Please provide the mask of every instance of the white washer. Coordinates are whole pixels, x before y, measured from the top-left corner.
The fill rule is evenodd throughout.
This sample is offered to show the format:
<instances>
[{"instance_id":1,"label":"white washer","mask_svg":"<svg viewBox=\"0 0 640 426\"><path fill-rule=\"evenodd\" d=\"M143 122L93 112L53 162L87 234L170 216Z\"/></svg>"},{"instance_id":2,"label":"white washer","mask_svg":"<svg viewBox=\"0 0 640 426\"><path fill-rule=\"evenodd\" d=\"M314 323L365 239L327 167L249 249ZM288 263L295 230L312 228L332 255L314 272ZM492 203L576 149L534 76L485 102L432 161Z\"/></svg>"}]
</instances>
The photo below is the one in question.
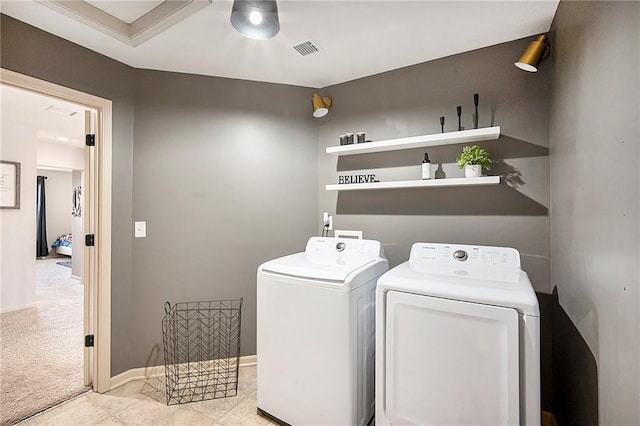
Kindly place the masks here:
<instances>
[{"instance_id":1,"label":"white washer","mask_svg":"<svg viewBox=\"0 0 640 426\"><path fill-rule=\"evenodd\" d=\"M378 281L376 296L376 425L540 425L539 312L537 298L527 275L521 268L519 251L509 248L445 244L417 243L412 246L410 260L388 271Z\"/></svg>"},{"instance_id":2,"label":"white washer","mask_svg":"<svg viewBox=\"0 0 640 426\"><path fill-rule=\"evenodd\" d=\"M389 268L379 241L312 237L308 242L304 252L269 261L259 267L257 274L257 405L259 413L283 423L295 425L313 424L334 425L366 425L374 414L375 339L375 296L376 280Z\"/></svg>"}]
</instances>

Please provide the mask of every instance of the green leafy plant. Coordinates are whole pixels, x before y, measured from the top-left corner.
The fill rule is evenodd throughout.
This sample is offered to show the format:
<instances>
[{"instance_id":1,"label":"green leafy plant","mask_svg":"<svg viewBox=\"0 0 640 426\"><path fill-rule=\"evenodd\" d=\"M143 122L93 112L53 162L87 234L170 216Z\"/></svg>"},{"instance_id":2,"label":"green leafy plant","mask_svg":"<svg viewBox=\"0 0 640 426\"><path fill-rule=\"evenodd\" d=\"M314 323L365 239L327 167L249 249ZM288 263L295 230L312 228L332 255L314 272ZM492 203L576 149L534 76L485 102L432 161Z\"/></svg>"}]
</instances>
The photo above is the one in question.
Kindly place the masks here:
<instances>
[{"instance_id":1,"label":"green leafy plant","mask_svg":"<svg viewBox=\"0 0 640 426\"><path fill-rule=\"evenodd\" d=\"M462 169L467 165L481 165L484 169L489 170L491 162L490 155L488 151L476 145L472 146L467 146L463 147L462 153L457 159L457 164L460 169Z\"/></svg>"}]
</instances>

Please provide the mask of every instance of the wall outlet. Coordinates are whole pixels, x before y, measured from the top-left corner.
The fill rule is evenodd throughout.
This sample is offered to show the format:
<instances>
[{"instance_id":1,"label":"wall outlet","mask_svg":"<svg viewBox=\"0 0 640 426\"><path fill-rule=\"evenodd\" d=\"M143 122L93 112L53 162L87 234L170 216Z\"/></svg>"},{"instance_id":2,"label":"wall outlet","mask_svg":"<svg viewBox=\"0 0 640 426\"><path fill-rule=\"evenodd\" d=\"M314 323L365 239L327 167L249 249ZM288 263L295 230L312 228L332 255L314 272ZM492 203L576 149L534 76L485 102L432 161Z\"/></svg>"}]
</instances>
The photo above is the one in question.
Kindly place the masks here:
<instances>
[{"instance_id":1,"label":"wall outlet","mask_svg":"<svg viewBox=\"0 0 640 426\"><path fill-rule=\"evenodd\" d=\"M322 226L325 227L326 225L327 229L328 230L333 230L333 218L328 212L324 212L322 218Z\"/></svg>"},{"instance_id":2,"label":"wall outlet","mask_svg":"<svg viewBox=\"0 0 640 426\"><path fill-rule=\"evenodd\" d=\"M134 227L134 234L135 238L145 238L146 236L146 222L144 221L136 221Z\"/></svg>"}]
</instances>

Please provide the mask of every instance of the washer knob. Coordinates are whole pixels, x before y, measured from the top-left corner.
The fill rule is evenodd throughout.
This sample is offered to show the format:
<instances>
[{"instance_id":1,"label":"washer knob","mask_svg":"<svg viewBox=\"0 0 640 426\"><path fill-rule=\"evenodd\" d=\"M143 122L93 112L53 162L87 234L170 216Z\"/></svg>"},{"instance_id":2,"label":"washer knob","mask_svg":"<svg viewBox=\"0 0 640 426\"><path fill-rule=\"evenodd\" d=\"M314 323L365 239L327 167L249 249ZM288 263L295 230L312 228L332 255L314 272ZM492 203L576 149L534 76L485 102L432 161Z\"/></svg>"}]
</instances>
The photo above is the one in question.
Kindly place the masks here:
<instances>
[{"instance_id":1,"label":"washer knob","mask_svg":"<svg viewBox=\"0 0 640 426\"><path fill-rule=\"evenodd\" d=\"M343 250L346 248L346 244L343 242L339 242L338 244L337 242L336 249L339 252L345 251Z\"/></svg>"},{"instance_id":2,"label":"washer knob","mask_svg":"<svg viewBox=\"0 0 640 426\"><path fill-rule=\"evenodd\" d=\"M466 251L462 250L456 250L453 255L454 259L458 260L459 261L466 261L468 257L468 255Z\"/></svg>"}]
</instances>

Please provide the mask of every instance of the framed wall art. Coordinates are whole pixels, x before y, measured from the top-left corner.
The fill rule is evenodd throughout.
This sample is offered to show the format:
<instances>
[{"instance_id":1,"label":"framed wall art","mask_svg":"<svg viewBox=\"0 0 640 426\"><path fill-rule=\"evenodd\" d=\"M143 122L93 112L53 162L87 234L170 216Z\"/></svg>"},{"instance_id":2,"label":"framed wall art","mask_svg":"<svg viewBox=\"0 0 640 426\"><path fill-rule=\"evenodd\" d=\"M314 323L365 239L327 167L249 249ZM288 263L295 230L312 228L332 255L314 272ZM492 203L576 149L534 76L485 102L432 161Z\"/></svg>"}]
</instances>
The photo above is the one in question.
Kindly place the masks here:
<instances>
[{"instance_id":1,"label":"framed wall art","mask_svg":"<svg viewBox=\"0 0 640 426\"><path fill-rule=\"evenodd\" d=\"M16 162L0 160L0 209L20 209L20 163Z\"/></svg>"},{"instance_id":2,"label":"framed wall art","mask_svg":"<svg viewBox=\"0 0 640 426\"><path fill-rule=\"evenodd\" d=\"M81 186L76 186L73 188L72 209L72 216L75 217L81 217Z\"/></svg>"}]
</instances>

